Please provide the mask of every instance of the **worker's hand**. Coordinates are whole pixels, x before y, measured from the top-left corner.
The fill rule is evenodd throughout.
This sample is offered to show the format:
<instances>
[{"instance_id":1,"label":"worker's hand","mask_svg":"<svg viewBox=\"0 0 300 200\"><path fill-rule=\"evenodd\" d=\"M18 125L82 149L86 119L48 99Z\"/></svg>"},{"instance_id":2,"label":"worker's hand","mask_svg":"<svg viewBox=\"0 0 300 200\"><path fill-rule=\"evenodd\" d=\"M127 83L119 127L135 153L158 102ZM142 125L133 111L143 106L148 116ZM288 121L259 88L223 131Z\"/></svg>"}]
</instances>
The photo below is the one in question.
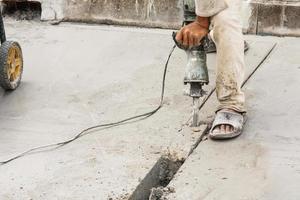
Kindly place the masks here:
<instances>
[{"instance_id":1,"label":"worker's hand","mask_svg":"<svg viewBox=\"0 0 300 200\"><path fill-rule=\"evenodd\" d=\"M200 41L208 34L209 30L209 19L204 17L200 17L198 16L196 20L193 22L185 26L177 33L176 38L177 42L181 44L186 48L191 48L195 46L199 46L200 45Z\"/></svg>"}]
</instances>

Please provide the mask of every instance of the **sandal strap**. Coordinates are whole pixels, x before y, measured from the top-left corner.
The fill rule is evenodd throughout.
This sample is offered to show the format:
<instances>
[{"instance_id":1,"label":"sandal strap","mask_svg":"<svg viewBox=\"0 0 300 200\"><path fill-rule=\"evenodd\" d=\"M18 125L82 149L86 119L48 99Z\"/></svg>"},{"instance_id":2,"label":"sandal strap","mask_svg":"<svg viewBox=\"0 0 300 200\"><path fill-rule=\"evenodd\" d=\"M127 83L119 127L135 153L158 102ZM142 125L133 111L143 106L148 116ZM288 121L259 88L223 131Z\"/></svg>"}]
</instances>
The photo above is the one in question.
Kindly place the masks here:
<instances>
[{"instance_id":1,"label":"sandal strap","mask_svg":"<svg viewBox=\"0 0 300 200\"><path fill-rule=\"evenodd\" d=\"M234 132L242 130L244 122L244 118L243 114L237 113L233 111L222 110L218 112L217 113L211 129L211 133L217 126L224 125L230 125L234 128Z\"/></svg>"}]
</instances>

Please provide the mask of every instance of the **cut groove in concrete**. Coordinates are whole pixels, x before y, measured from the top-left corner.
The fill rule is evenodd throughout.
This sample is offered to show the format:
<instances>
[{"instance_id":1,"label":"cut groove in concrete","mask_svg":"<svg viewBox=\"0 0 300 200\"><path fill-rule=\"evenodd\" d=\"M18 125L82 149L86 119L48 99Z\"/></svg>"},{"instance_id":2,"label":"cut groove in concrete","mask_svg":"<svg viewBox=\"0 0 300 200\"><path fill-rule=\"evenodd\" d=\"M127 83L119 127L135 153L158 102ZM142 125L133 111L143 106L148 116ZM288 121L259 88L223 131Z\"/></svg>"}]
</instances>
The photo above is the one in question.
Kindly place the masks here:
<instances>
[{"instance_id":1,"label":"cut groove in concrete","mask_svg":"<svg viewBox=\"0 0 300 200\"><path fill-rule=\"evenodd\" d=\"M151 190L154 188L158 188L162 187L163 188L167 186L184 162L184 158L179 158L173 155L167 154L169 155L163 155L156 163L144 179L142 180L129 199L132 200L147 200L151 194Z\"/></svg>"},{"instance_id":2,"label":"cut groove in concrete","mask_svg":"<svg viewBox=\"0 0 300 200\"><path fill-rule=\"evenodd\" d=\"M27 1L5 0L1 2L1 10L3 14L4 17L7 16L15 18L18 20L40 20L42 11L41 3L36 1Z\"/></svg>"}]
</instances>

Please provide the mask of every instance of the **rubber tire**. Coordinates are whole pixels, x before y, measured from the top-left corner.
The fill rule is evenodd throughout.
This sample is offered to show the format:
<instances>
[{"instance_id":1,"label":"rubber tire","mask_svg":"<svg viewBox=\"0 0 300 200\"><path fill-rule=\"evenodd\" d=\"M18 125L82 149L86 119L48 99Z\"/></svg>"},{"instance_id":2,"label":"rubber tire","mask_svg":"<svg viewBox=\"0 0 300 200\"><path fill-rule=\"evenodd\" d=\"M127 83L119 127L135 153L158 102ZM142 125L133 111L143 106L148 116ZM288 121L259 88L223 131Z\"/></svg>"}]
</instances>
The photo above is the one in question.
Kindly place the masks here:
<instances>
[{"instance_id":1,"label":"rubber tire","mask_svg":"<svg viewBox=\"0 0 300 200\"><path fill-rule=\"evenodd\" d=\"M22 77L23 69L23 59L22 50L19 44L19 43L12 41L7 41L3 43L0 48L0 86L5 90L9 91L14 90L20 85ZM21 64L21 72L19 78L17 82L13 83L9 80L7 70L8 72L8 67L7 62L9 51L11 47L15 47L19 49L20 50Z\"/></svg>"}]
</instances>

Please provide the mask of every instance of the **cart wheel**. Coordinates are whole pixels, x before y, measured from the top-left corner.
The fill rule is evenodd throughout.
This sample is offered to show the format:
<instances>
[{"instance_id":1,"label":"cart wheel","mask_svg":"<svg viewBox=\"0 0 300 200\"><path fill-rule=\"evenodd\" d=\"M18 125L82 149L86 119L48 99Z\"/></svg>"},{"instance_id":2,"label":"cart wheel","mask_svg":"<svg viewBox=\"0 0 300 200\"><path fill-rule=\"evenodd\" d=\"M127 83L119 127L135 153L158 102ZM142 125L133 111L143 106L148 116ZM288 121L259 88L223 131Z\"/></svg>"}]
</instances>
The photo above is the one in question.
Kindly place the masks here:
<instances>
[{"instance_id":1,"label":"cart wheel","mask_svg":"<svg viewBox=\"0 0 300 200\"><path fill-rule=\"evenodd\" d=\"M23 68L23 60L22 51L20 45L16 42L10 41L6 41L1 45L0 50L0 84L3 89L8 90L15 90L20 84L22 76Z\"/></svg>"}]
</instances>

